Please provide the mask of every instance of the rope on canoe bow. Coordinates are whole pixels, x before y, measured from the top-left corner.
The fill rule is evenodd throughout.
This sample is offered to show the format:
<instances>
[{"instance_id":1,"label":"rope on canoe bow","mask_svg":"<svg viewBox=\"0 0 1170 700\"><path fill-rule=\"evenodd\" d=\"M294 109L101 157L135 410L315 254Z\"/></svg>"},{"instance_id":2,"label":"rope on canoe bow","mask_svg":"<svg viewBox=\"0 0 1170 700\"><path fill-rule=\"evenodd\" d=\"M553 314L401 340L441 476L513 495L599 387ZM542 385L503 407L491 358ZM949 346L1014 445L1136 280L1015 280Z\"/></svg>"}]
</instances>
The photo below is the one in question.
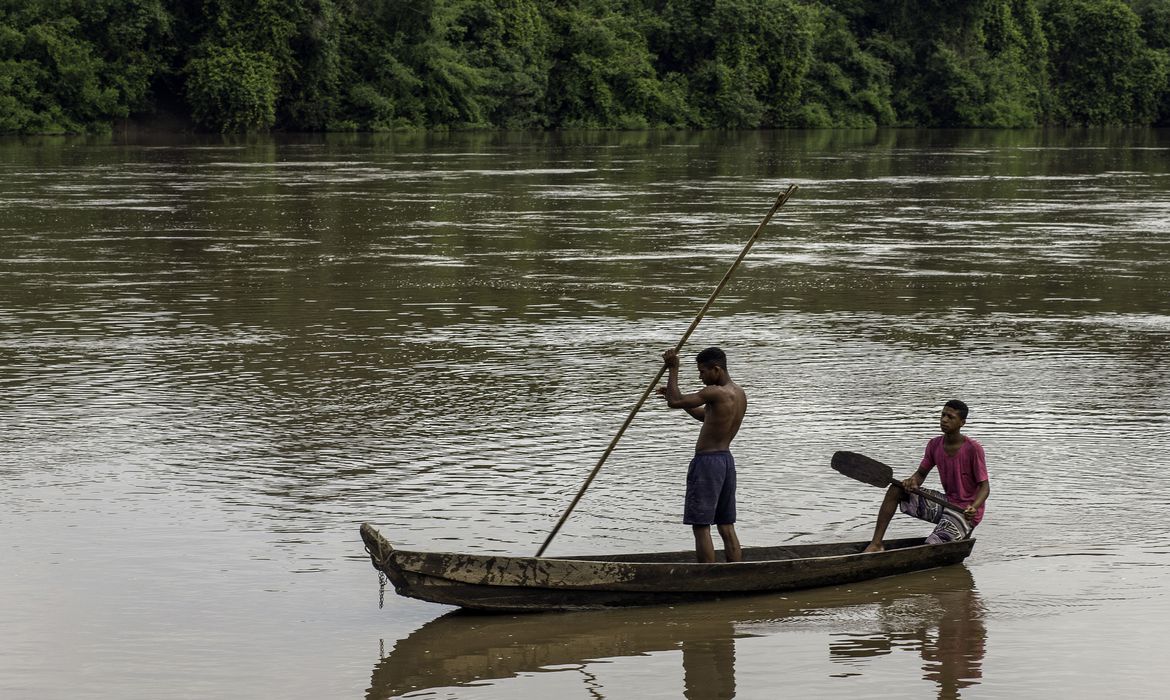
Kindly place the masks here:
<instances>
[{"instance_id":1,"label":"rope on canoe bow","mask_svg":"<svg viewBox=\"0 0 1170 700\"><path fill-rule=\"evenodd\" d=\"M384 608L385 593L387 578L383 567L385 566L386 560L381 558L373 552L367 543L364 547L373 565L377 569L379 580L379 610Z\"/></svg>"}]
</instances>

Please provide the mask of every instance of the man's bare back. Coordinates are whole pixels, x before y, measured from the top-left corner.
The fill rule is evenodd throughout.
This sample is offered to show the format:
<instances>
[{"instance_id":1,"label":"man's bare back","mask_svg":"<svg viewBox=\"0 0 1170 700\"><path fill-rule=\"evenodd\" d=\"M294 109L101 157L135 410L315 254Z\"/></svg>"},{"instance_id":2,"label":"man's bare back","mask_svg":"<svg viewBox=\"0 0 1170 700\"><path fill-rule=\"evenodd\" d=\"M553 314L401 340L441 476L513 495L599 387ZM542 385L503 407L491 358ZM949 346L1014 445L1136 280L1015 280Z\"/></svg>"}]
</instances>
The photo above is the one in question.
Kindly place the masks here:
<instances>
[{"instance_id":1,"label":"man's bare back","mask_svg":"<svg viewBox=\"0 0 1170 700\"><path fill-rule=\"evenodd\" d=\"M668 350L662 355L669 370L667 385L659 390L671 408L681 408L703 423L696 445L696 451L728 450L742 423L747 407L747 397L742 388L730 379L726 369L715 364L699 365L698 371L705 388L690 394L682 394L678 387L678 356L674 350Z\"/></svg>"},{"instance_id":2,"label":"man's bare back","mask_svg":"<svg viewBox=\"0 0 1170 700\"><path fill-rule=\"evenodd\" d=\"M708 386L698 392L705 399L703 424L696 445L696 452L720 450L728 450L739 429L746 411L747 399L745 392L736 384L729 380L726 384Z\"/></svg>"}]
</instances>

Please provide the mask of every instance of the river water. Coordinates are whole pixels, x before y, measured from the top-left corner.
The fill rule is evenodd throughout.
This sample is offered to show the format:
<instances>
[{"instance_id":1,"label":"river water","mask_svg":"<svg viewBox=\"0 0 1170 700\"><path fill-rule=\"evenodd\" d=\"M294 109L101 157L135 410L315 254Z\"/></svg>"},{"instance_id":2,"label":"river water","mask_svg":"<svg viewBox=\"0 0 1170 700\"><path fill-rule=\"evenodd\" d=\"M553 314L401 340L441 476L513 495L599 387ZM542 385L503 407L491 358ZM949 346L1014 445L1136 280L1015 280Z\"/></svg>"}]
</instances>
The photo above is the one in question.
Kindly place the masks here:
<instances>
[{"instance_id":1,"label":"river water","mask_svg":"<svg viewBox=\"0 0 1170 700\"><path fill-rule=\"evenodd\" d=\"M230 140L127 135L106 139L47 138L0 141L0 696L7 698L407 698L1160 697L1170 680L1170 471L1170 131L831 132L412 135ZM828 468L834 450L860 451L911 473L949 397L972 406L965 432L985 445L993 490L973 554L963 565L848 587L663 608L526 616L469 616L381 591L357 534L367 520L403 548L534 555L633 405L776 197L789 184L799 185L697 329L683 353L718 344L752 403L735 447L739 469L739 533L745 545L867 540L882 493ZM698 425L652 400L644 407L547 553L635 552L690 548L690 530L680 523L683 477ZM924 534L923 526L899 515L888 536Z\"/></svg>"}]
</instances>

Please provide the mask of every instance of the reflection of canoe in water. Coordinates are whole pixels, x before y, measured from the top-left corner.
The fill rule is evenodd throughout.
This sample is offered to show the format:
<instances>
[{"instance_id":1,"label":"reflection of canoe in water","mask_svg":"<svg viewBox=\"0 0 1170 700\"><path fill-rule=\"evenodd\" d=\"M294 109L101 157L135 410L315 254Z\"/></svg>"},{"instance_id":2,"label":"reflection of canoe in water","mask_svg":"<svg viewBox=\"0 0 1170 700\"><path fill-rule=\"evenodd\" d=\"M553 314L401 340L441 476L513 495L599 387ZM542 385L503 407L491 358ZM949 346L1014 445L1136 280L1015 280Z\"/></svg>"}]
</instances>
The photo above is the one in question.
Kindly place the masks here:
<instances>
[{"instance_id":1,"label":"reflection of canoe in water","mask_svg":"<svg viewBox=\"0 0 1170 700\"><path fill-rule=\"evenodd\" d=\"M549 616L471 615L458 611L433 619L396 643L373 669L368 699L378 700L434 688L445 688L511 678L530 673L586 667L594 661L680 651L688 699L735 696L735 638L766 636L796 629L830 631L830 644L845 645L850 659L832 658L832 662L856 661L867 652L854 637L863 628L867 639L881 639L880 630L890 625L904 646L907 631L940 629L955 619L968 626L960 633L947 632L947 644L970 644L937 658L927 678L943 684L939 677L975 678L983 657L982 609L971 573L963 566L870 582L863 588L839 586L779 595L738 598L676 607L627 608ZM873 650L874 656L891 653L889 648ZM940 635L923 632L926 640Z\"/></svg>"},{"instance_id":2,"label":"reflection of canoe in water","mask_svg":"<svg viewBox=\"0 0 1170 700\"><path fill-rule=\"evenodd\" d=\"M360 531L373 565L386 574L400 595L472 609L503 611L566 610L664 604L837 585L959 563L970 554L975 539L926 546L920 538L887 541L884 553L861 554L865 542L744 548L742 563L695 564L693 551L680 552L541 558L395 550L371 525L363 524Z\"/></svg>"}]
</instances>

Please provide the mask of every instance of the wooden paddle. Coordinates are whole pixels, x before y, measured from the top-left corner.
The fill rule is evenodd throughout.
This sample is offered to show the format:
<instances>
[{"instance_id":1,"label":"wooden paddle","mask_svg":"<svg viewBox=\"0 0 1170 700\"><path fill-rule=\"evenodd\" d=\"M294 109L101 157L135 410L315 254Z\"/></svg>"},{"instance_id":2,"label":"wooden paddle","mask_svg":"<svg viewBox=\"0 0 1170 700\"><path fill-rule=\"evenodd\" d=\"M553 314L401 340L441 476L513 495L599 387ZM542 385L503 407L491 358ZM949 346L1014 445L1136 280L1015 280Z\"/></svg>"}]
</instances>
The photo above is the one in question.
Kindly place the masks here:
<instances>
[{"instance_id":1,"label":"wooden paddle","mask_svg":"<svg viewBox=\"0 0 1170 700\"><path fill-rule=\"evenodd\" d=\"M895 486L905 489L901 481L894 478L892 467L862 454L846 451L839 451L834 453L831 462L832 467L837 471L856 480L879 487ZM912 488L908 490L949 509L965 516L964 510L943 499L916 488Z\"/></svg>"},{"instance_id":2,"label":"wooden paddle","mask_svg":"<svg viewBox=\"0 0 1170 700\"><path fill-rule=\"evenodd\" d=\"M600 470L602 466L634 418L636 414L655 388L666 370L665 364L661 364L654 378L633 407L622 425L614 436L583 484L537 552L536 557L542 556ZM784 191L780 192L771 208L749 239L737 258L726 272L675 347L675 351L680 351L717 297L729 281L758 238L765 227L775 214L786 202L798 186L791 185Z\"/></svg>"}]
</instances>

